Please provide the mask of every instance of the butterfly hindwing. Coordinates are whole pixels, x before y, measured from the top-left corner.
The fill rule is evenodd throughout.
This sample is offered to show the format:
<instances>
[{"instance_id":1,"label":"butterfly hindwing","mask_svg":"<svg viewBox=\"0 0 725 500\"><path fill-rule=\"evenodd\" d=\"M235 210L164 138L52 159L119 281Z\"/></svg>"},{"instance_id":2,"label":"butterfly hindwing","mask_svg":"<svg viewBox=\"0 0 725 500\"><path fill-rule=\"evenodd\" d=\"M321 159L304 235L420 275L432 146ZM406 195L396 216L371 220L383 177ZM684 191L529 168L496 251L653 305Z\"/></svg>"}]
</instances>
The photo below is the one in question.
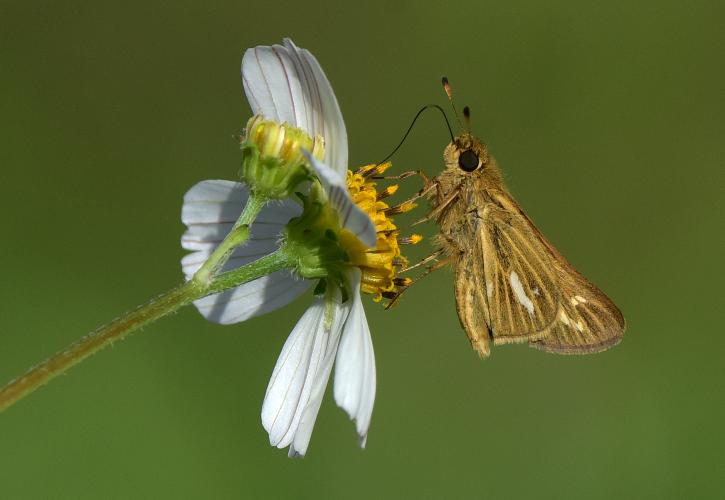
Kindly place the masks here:
<instances>
[{"instance_id":1,"label":"butterfly hindwing","mask_svg":"<svg viewBox=\"0 0 725 500\"><path fill-rule=\"evenodd\" d=\"M478 282L477 274L473 271L484 264L478 255L465 255L459 262L456 268L455 293L458 316L462 326L466 332L473 348L483 357L490 355L490 331L488 325L487 308L483 292L484 288L483 284Z\"/></svg>"},{"instance_id":2,"label":"butterfly hindwing","mask_svg":"<svg viewBox=\"0 0 725 500\"><path fill-rule=\"evenodd\" d=\"M602 292L567 264L559 269L560 279L559 284L564 299L559 310L556 321L549 329L545 337L530 343L532 347L549 352L561 354L584 354L601 352L619 343L624 333L625 323L623 316L614 303Z\"/></svg>"}]
</instances>

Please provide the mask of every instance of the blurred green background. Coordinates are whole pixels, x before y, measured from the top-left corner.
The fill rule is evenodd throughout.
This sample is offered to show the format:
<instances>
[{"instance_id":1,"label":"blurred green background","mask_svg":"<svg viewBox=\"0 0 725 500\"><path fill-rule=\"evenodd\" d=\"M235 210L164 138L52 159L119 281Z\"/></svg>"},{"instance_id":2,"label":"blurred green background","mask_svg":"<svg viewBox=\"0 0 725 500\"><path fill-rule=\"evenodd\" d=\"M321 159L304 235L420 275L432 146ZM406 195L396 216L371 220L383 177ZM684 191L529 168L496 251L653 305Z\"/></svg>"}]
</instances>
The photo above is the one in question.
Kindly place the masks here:
<instances>
[{"instance_id":1,"label":"blurred green background","mask_svg":"<svg viewBox=\"0 0 725 500\"><path fill-rule=\"evenodd\" d=\"M723 159L725 155L725 4L721 2L378 2L351 3L259 2L24 2L0 1L0 205L3 227L0 332L0 379L4 382L100 324L180 282L181 196L197 180L235 178L241 154L233 137L249 117L238 74L242 50L289 36L318 57L334 86L348 125L352 165L378 161L396 144L418 107L429 102L447 105L438 80L448 74L460 105L471 105L474 132L487 141L519 202L565 255L619 304L629 323L623 344L606 353L587 357L559 357L520 346L499 347L483 362L471 350L455 314L451 273L441 272L411 290L393 312L366 301L377 357L378 393L367 450L358 450L353 426L327 395L305 460L293 460L270 446L259 419L262 397L281 345L308 301L301 299L280 312L235 326L210 325L190 307L97 355L0 416L0 497L4 499L292 498L717 498L725 487L723 447ZM395 159L396 170L440 171L447 137L439 117L426 115Z\"/></svg>"}]
</instances>

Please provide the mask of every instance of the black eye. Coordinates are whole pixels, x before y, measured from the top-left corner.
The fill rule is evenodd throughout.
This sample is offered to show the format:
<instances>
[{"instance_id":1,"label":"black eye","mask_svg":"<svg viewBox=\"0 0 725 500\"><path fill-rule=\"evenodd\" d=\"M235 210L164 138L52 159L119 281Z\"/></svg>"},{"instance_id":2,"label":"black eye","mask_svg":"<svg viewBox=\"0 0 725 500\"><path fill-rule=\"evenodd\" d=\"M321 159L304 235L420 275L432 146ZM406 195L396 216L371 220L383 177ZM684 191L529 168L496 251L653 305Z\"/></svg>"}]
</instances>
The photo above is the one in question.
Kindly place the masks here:
<instances>
[{"instance_id":1,"label":"black eye","mask_svg":"<svg viewBox=\"0 0 725 500\"><path fill-rule=\"evenodd\" d=\"M479 165L479 159L475 152L469 149L460 154L458 159L460 168L467 172L471 172L477 169Z\"/></svg>"}]
</instances>

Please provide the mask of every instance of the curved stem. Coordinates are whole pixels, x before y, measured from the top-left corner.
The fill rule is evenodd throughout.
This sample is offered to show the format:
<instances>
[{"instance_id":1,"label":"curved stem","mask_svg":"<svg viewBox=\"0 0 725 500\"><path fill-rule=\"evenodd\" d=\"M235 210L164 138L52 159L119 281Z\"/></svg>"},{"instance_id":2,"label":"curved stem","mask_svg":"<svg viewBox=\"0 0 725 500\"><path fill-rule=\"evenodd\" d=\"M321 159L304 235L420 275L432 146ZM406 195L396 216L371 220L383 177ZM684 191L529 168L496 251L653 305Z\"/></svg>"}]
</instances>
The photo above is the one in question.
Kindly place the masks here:
<instances>
[{"instance_id":1,"label":"curved stem","mask_svg":"<svg viewBox=\"0 0 725 500\"><path fill-rule=\"evenodd\" d=\"M250 233L249 227L267 202L267 198L257 194L251 191L244 208L241 214L230 231L205 262L197 271L192 278L196 283L202 286L208 286L211 282L215 275L217 275L226 263L235 249L239 246L246 242L249 237Z\"/></svg>"},{"instance_id":2,"label":"curved stem","mask_svg":"<svg viewBox=\"0 0 725 500\"><path fill-rule=\"evenodd\" d=\"M58 353L32 368L23 375L11 381L0 390L0 413L44 384L108 345L123 338L142 327L204 296L232 288L279 270L292 267L293 260L283 249L273 253L247 265L229 272L218 275L208 286L201 286L193 279L165 293L88 334Z\"/></svg>"}]
</instances>

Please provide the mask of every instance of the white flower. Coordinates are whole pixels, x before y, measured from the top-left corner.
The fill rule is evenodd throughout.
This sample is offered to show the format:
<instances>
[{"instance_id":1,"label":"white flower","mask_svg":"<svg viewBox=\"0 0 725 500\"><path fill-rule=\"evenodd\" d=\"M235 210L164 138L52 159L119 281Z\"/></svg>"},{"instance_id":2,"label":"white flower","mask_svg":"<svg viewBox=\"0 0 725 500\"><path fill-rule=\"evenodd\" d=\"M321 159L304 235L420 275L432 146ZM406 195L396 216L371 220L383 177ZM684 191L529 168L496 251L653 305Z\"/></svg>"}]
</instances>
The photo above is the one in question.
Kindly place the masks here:
<instances>
[{"instance_id":1,"label":"white flower","mask_svg":"<svg viewBox=\"0 0 725 500\"><path fill-rule=\"evenodd\" d=\"M269 433L271 444L279 448L290 447L290 456L305 454L333 364L335 368L334 399L355 422L361 445L365 444L375 397L375 363L370 333L361 300L361 270L351 266L345 274L350 297L343 303L340 289L332 288L324 298L317 298L299 320L285 343L272 375L262 407L262 424ZM286 39L284 45L262 46L247 50L242 60L242 76L245 92L255 115L301 129L312 137L321 136L324 141L324 163L309 157L325 189L330 205L337 211L342 227L352 233L366 247L375 247L377 239L375 227L369 216L354 203L347 189L347 139L345 126L332 88L315 58ZM182 220L188 228L181 241L183 248L194 251L182 259L183 272L189 280L229 232L250 195L245 185L233 181L210 180L201 182L190 189L184 197ZM227 291L206 297L195 302L196 309L209 320L223 324L236 323L274 310L287 304L309 289L312 281L298 278L285 269ZM277 249L281 232L290 219L301 214L301 206L287 198L266 206L251 227L251 235L246 245L237 248L221 270L227 271L249 263Z\"/></svg>"}]
</instances>

